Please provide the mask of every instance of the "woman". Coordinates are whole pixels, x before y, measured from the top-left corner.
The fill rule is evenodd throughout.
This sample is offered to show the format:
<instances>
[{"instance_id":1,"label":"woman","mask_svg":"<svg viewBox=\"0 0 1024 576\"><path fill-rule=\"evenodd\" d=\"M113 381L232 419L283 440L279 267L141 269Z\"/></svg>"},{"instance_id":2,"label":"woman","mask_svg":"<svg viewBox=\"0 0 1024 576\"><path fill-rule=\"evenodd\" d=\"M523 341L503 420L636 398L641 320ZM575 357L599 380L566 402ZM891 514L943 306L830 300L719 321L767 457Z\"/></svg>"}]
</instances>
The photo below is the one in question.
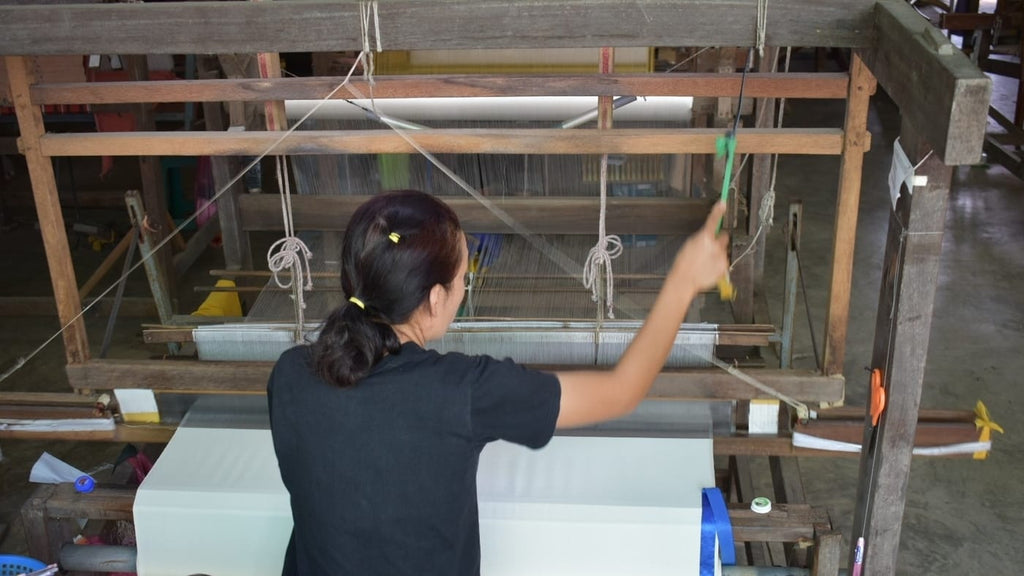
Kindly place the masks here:
<instances>
[{"instance_id":1,"label":"woman","mask_svg":"<svg viewBox=\"0 0 1024 576\"><path fill-rule=\"evenodd\" d=\"M546 373L527 369L508 360L431 352L424 345L443 336L464 298L468 246L454 211L442 202L423 192L405 191L376 196L356 210L347 228L341 258L341 283L347 302L329 315L315 344L290 349L279 358L267 386L274 444L284 484L290 492L294 527L284 563L284 574L461 576L478 574L480 562L476 486L477 461L483 446L498 438L535 448L545 446L556 428L577 427L628 414L643 399L666 358L692 298L727 272L726 237L714 234L725 207L717 203L704 226L679 251L648 318L614 369Z\"/></svg>"}]
</instances>

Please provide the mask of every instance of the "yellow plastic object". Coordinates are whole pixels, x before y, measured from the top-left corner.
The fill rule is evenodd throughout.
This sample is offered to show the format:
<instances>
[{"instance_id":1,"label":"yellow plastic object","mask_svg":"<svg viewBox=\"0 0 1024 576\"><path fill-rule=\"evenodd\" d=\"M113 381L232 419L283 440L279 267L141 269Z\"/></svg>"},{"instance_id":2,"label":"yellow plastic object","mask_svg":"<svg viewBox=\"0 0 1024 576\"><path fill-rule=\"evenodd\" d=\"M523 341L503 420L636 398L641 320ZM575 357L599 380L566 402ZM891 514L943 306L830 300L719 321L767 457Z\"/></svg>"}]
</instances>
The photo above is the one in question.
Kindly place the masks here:
<instances>
[{"instance_id":1,"label":"yellow plastic object","mask_svg":"<svg viewBox=\"0 0 1024 576\"><path fill-rule=\"evenodd\" d=\"M198 316L217 317L241 317L242 313L240 301L237 292L229 291L212 292L192 315ZM221 288L232 288L236 286L233 280L221 279L216 282L216 287Z\"/></svg>"},{"instance_id":2,"label":"yellow plastic object","mask_svg":"<svg viewBox=\"0 0 1024 576\"><path fill-rule=\"evenodd\" d=\"M1004 433L1004 430L999 425L992 421L986 407L980 399L976 404L975 413L976 418L975 421L976 426L980 431L979 442L987 442L991 441L991 432L994 430L1000 433ZM973 460L987 459L988 451L980 451L973 454Z\"/></svg>"},{"instance_id":3,"label":"yellow plastic object","mask_svg":"<svg viewBox=\"0 0 1024 576\"><path fill-rule=\"evenodd\" d=\"M728 275L726 275L719 280L717 286L721 300L730 302L735 300L737 295L736 291Z\"/></svg>"}]
</instances>

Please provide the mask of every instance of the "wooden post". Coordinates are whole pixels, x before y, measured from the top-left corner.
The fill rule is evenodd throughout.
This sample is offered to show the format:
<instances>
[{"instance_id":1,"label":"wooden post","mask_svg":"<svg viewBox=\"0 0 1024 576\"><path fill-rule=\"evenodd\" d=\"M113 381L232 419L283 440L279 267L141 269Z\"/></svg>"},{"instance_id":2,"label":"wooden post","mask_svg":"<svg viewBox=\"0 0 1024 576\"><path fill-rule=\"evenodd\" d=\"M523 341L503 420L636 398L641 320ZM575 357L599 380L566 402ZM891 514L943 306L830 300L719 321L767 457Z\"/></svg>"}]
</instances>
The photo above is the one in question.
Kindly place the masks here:
<instances>
[{"instance_id":1,"label":"wooden post","mask_svg":"<svg viewBox=\"0 0 1024 576\"><path fill-rule=\"evenodd\" d=\"M252 270L252 257L247 234L242 229L239 216L238 197L242 192L243 186L239 180L217 200L217 214L220 224L223 251L226 268L233 270ZM210 160L214 187L217 192L225 186L240 168L238 161L230 157L212 156ZM204 102L202 106L207 131L225 131L221 102ZM203 56L197 62L199 78L204 79L213 79L219 76L216 57Z\"/></svg>"},{"instance_id":2,"label":"wooden post","mask_svg":"<svg viewBox=\"0 0 1024 576\"><path fill-rule=\"evenodd\" d=\"M802 202L791 202L789 206L786 224L787 256L785 274L784 297L782 323L782 340L780 350L780 368L787 369L792 368L793 349L798 281L800 276L799 263L799 247L803 223L802 216Z\"/></svg>"},{"instance_id":3,"label":"wooden post","mask_svg":"<svg viewBox=\"0 0 1024 576\"><path fill-rule=\"evenodd\" d=\"M147 155L139 155L142 190L142 203L146 208L149 219L153 241L158 244L171 232L167 225L168 203L159 156ZM176 279L172 264L170 246L164 245L153 256L157 266L167 280L165 284L169 301L174 305L176 290ZM123 55L122 60L131 80L139 82L148 81L148 67L145 55ZM137 131L156 131L155 120L150 104L142 103L135 107Z\"/></svg>"},{"instance_id":4,"label":"wooden post","mask_svg":"<svg viewBox=\"0 0 1024 576\"><path fill-rule=\"evenodd\" d=\"M279 100L265 102L266 129L270 131L283 131L288 129L288 121L285 112L284 102ZM257 61L260 79L281 78L280 57L278 53L259 53L257 56Z\"/></svg>"},{"instance_id":5,"label":"wooden post","mask_svg":"<svg viewBox=\"0 0 1024 576\"><path fill-rule=\"evenodd\" d=\"M842 542L842 534L837 531L833 531L829 525L815 525L815 546L810 576L839 576L840 558Z\"/></svg>"},{"instance_id":6,"label":"wooden post","mask_svg":"<svg viewBox=\"0 0 1024 576\"><path fill-rule=\"evenodd\" d=\"M158 260L153 256L159 241L155 231L148 225L146 218L147 210L139 192L134 190L129 190L125 196L127 209L133 226L140 231L139 248L160 320L162 324L170 324L174 313L165 270L159 266ZM172 347L172 353L176 352L176 348Z\"/></svg>"},{"instance_id":7,"label":"wooden post","mask_svg":"<svg viewBox=\"0 0 1024 576\"><path fill-rule=\"evenodd\" d=\"M858 54L854 53L851 60L849 92L844 130L844 145L842 155L833 240L833 256L828 309L826 319L823 368L826 375L843 374L856 232L864 154L870 146L870 135L867 130L867 120L870 98L877 86L875 79Z\"/></svg>"},{"instance_id":8,"label":"wooden post","mask_svg":"<svg viewBox=\"0 0 1024 576\"><path fill-rule=\"evenodd\" d=\"M11 95L15 106L20 132L20 149L25 156L32 184L33 194L59 317L62 326L66 326L63 335L67 363L74 364L88 362L90 355L84 321L80 317L81 305L54 174L50 159L42 154L39 144L45 130L40 108L30 102L29 88L34 81L34 74L27 58L9 55L5 60L8 73Z\"/></svg>"},{"instance_id":9,"label":"wooden post","mask_svg":"<svg viewBox=\"0 0 1024 576\"><path fill-rule=\"evenodd\" d=\"M47 518L46 507L47 501L56 490L56 486L51 484L43 484L36 489L33 494L23 505L21 509L21 515L26 545L30 556L45 562L54 562L58 559L54 556L47 526Z\"/></svg>"},{"instance_id":10,"label":"wooden post","mask_svg":"<svg viewBox=\"0 0 1024 576\"><path fill-rule=\"evenodd\" d=\"M866 414L857 503L851 543L865 537L864 573L879 576L896 574L896 562L924 375L952 169L932 154L918 131L904 118L900 140L912 164L922 163L915 172L928 178L927 184L902 193L889 220L889 230L883 264L883 278L878 309L872 367L883 370L887 405L876 428L871 425L871 415Z\"/></svg>"}]
</instances>

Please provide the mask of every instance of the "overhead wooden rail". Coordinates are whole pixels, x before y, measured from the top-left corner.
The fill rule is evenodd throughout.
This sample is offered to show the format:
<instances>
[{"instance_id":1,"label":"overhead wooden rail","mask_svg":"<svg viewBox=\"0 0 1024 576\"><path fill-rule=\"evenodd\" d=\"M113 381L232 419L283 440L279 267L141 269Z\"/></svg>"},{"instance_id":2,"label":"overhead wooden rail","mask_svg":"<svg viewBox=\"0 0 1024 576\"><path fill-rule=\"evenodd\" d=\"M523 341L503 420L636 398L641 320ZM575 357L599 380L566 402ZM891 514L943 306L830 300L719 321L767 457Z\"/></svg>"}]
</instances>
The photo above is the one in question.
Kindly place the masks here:
<instances>
[{"instance_id":1,"label":"overhead wooden rail","mask_svg":"<svg viewBox=\"0 0 1024 576\"><path fill-rule=\"evenodd\" d=\"M659 96L736 97L739 92L741 74L712 74L708 73L676 74L655 73L650 74L570 75L559 74L531 75L483 75L380 76L376 78L372 90L373 97L379 99L429 97L622 96ZM39 84L30 89L31 101L43 105L66 104L95 104L293 100L298 99L346 99L354 97L346 88L332 93L344 81L344 77L289 77L269 79L170 80L166 81ZM844 73L749 73L744 88L745 97L844 99L847 93L848 75ZM372 88L361 77L353 77L348 82L357 93L369 95Z\"/></svg>"},{"instance_id":2,"label":"overhead wooden rail","mask_svg":"<svg viewBox=\"0 0 1024 576\"><path fill-rule=\"evenodd\" d=\"M429 152L461 154L714 154L717 139L725 129L688 129L617 129L606 131L595 129L432 129L406 135ZM258 155L265 152L280 139L280 134L272 132L128 132L122 133L47 134L40 137L40 151L47 156L137 156L142 149L151 155L169 156L220 155ZM297 131L272 148L274 154L373 154L388 153L415 154L418 150L392 130L361 130L357 131ZM841 129L826 128L790 129L746 129L737 138L737 153L838 155L842 152L843 134Z\"/></svg>"}]
</instances>

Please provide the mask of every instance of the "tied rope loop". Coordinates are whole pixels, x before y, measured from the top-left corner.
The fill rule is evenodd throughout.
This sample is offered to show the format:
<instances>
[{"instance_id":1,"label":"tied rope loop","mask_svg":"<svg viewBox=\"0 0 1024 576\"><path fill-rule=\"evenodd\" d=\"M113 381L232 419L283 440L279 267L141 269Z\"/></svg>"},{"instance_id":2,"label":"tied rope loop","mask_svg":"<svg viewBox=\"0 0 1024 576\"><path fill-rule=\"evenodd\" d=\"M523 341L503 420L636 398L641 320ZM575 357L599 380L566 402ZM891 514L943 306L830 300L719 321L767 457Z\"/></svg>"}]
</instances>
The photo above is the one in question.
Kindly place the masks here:
<instances>
[{"instance_id":1,"label":"tied rope loop","mask_svg":"<svg viewBox=\"0 0 1024 576\"><path fill-rule=\"evenodd\" d=\"M313 254L302 240L295 236L292 210L290 201L291 197L286 158L278 155L276 161L278 185L281 192L281 205L285 236L271 245L267 256L268 266L277 285L282 288L296 287L296 303L299 309L305 309L305 304L302 293L312 289L312 279L309 261ZM292 270L292 277L286 283L279 278L279 273L286 269ZM299 283L294 282L299 278Z\"/></svg>"},{"instance_id":2,"label":"tied rope loop","mask_svg":"<svg viewBox=\"0 0 1024 576\"><path fill-rule=\"evenodd\" d=\"M309 262L313 254L301 239L290 236L278 240L271 246L268 252L268 265L275 282L280 288L287 289L292 287L295 282L295 278L299 278L301 290L308 291L312 289L311 274ZM291 270L293 276L285 281L279 277L279 273L285 270ZM305 303L301 300L300 305L305 308Z\"/></svg>"},{"instance_id":3,"label":"tied rope loop","mask_svg":"<svg viewBox=\"0 0 1024 576\"><path fill-rule=\"evenodd\" d=\"M599 277L603 266L606 286L606 291L605 295L608 317L614 319L613 301L614 293L614 281L611 260L619 256L623 251L621 240L617 235L599 237L598 243L590 249L584 268L584 286L592 291L592 300L597 302L600 296Z\"/></svg>"},{"instance_id":4,"label":"tied rope loop","mask_svg":"<svg viewBox=\"0 0 1024 576\"><path fill-rule=\"evenodd\" d=\"M590 250L584 266L584 286L592 291L592 301L599 302L600 296L599 278L603 267L606 287L605 292L605 301L608 317L614 320L614 283L611 260L621 255L623 251L621 239L616 235L606 235L607 172L608 162L608 157L605 153L601 158L600 173L600 200L599 233L597 243Z\"/></svg>"}]
</instances>

